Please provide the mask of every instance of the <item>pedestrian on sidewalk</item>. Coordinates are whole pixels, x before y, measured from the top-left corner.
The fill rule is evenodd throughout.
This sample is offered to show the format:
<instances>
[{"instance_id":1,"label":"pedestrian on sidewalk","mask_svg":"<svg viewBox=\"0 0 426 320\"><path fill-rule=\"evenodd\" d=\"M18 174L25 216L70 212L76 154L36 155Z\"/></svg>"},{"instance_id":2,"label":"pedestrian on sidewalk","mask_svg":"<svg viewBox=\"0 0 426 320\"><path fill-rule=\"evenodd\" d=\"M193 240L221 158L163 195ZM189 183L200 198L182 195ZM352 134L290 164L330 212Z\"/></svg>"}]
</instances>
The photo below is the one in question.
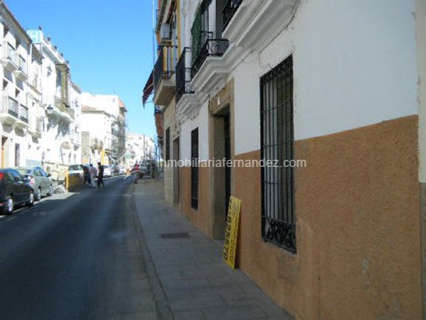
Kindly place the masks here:
<instances>
[{"instance_id":1,"label":"pedestrian on sidewalk","mask_svg":"<svg viewBox=\"0 0 426 320\"><path fill-rule=\"evenodd\" d=\"M103 188L104 186L103 178L104 176L104 169L103 165L99 162L98 163L98 178L97 183L98 189L102 183Z\"/></svg>"},{"instance_id":2,"label":"pedestrian on sidewalk","mask_svg":"<svg viewBox=\"0 0 426 320\"><path fill-rule=\"evenodd\" d=\"M89 171L90 173L90 185L93 187L95 187L95 178L97 175L97 171L95 167L91 164L90 165Z\"/></svg>"}]
</instances>

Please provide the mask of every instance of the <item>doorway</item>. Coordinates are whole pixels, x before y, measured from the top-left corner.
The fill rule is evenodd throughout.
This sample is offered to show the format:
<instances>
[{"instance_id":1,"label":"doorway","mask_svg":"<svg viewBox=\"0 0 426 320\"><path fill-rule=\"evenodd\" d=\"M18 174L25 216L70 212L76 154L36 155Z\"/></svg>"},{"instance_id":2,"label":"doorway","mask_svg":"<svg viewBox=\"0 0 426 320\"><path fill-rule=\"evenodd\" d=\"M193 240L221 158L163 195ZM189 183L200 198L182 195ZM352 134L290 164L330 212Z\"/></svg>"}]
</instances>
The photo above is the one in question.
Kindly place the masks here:
<instances>
[{"instance_id":1,"label":"doorway","mask_svg":"<svg viewBox=\"0 0 426 320\"><path fill-rule=\"evenodd\" d=\"M214 204L213 202L214 216L214 220L213 235L215 239L224 239L224 237L229 199L231 195L232 175L232 167L227 165L228 160L232 160L231 135L231 116L229 107L224 107L213 116L213 155L215 160L221 160L223 165L214 167L213 172L214 185L213 192Z\"/></svg>"},{"instance_id":2,"label":"doorway","mask_svg":"<svg viewBox=\"0 0 426 320\"><path fill-rule=\"evenodd\" d=\"M180 177L179 168L178 164L180 159L179 140L179 137L177 137L177 138L173 140L173 158L174 162L173 167L173 201L174 205L179 203L180 193Z\"/></svg>"}]
</instances>

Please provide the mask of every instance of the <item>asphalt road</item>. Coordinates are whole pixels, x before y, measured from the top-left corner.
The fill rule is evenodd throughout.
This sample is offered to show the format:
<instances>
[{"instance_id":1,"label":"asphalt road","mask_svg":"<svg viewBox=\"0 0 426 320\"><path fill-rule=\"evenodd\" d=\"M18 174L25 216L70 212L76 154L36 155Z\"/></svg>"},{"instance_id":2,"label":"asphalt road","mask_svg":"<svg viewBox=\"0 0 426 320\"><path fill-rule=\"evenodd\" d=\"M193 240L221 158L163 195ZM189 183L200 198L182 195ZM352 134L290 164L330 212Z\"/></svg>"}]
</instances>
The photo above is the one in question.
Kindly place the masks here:
<instances>
[{"instance_id":1,"label":"asphalt road","mask_svg":"<svg viewBox=\"0 0 426 320\"><path fill-rule=\"evenodd\" d=\"M156 319L154 301L145 261L141 248L142 239L138 230L135 214L131 209L131 180L125 180L121 177L108 180L104 189L90 189L74 195L55 195L44 200L32 208L22 209L12 216L0 217L0 319L4 320L39 319L43 320L90 319Z\"/></svg>"}]
</instances>

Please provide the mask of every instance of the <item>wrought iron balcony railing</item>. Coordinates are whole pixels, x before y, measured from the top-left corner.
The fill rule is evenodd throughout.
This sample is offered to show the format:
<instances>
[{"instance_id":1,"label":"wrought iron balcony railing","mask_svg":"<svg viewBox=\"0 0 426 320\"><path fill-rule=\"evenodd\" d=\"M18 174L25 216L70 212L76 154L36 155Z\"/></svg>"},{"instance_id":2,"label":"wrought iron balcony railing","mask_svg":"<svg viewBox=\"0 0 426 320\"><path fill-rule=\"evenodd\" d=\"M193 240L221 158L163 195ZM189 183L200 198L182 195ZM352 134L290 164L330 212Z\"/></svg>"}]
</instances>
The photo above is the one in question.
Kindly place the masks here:
<instances>
[{"instance_id":1,"label":"wrought iron balcony railing","mask_svg":"<svg viewBox=\"0 0 426 320\"><path fill-rule=\"evenodd\" d=\"M7 59L11 62L17 66L17 57L15 49L10 45L11 44L6 43L5 50L6 50L5 54Z\"/></svg>"},{"instance_id":2,"label":"wrought iron balcony railing","mask_svg":"<svg viewBox=\"0 0 426 320\"><path fill-rule=\"evenodd\" d=\"M174 47L160 47L160 53L158 57L157 61L154 67L153 79L154 83L154 90L156 91L159 86L161 81L170 79L175 72L175 65L173 57L173 53Z\"/></svg>"},{"instance_id":3,"label":"wrought iron balcony railing","mask_svg":"<svg viewBox=\"0 0 426 320\"><path fill-rule=\"evenodd\" d=\"M28 108L28 107L23 104L21 104L16 100L8 96L4 96L3 99L3 103L1 108L1 112L4 116L6 114L13 117L13 118L18 119L28 124L29 119Z\"/></svg>"},{"instance_id":4,"label":"wrought iron balcony railing","mask_svg":"<svg viewBox=\"0 0 426 320\"><path fill-rule=\"evenodd\" d=\"M205 42L198 55L195 59L192 66L191 75L193 77L195 76L207 58L207 57L212 56L220 57L225 53L229 45L229 41L226 39L207 39Z\"/></svg>"},{"instance_id":5,"label":"wrought iron balcony railing","mask_svg":"<svg viewBox=\"0 0 426 320\"><path fill-rule=\"evenodd\" d=\"M6 101L6 110L3 111L5 111L16 118L18 118L19 112L19 105L18 101L14 100L14 99L9 97Z\"/></svg>"},{"instance_id":6,"label":"wrought iron balcony railing","mask_svg":"<svg viewBox=\"0 0 426 320\"><path fill-rule=\"evenodd\" d=\"M189 94L193 93L191 85L191 48L185 47L181 55L176 67L176 101L177 103L184 94Z\"/></svg>"},{"instance_id":7,"label":"wrought iron balcony railing","mask_svg":"<svg viewBox=\"0 0 426 320\"><path fill-rule=\"evenodd\" d=\"M19 107L19 119L25 122L26 123L28 123L28 107L25 106L21 104Z\"/></svg>"},{"instance_id":8,"label":"wrought iron balcony railing","mask_svg":"<svg viewBox=\"0 0 426 320\"><path fill-rule=\"evenodd\" d=\"M24 58L20 56L19 55L17 59L18 65L18 69L23 72L26 73L27 73L27 66L26 62Z\"/></svg>"},{"instance_id":9,"label":"wrought iron balcony railing","mask_svg":"<svg viewBox=\"0 0 426 320\"><path fill-rule=\"evenodd\" d=\"M240 6L243 0L228 0L225 5L223 11L223 30L225 30L227 26L232 19L232 18Z\"/></svg>"}]
</instances>

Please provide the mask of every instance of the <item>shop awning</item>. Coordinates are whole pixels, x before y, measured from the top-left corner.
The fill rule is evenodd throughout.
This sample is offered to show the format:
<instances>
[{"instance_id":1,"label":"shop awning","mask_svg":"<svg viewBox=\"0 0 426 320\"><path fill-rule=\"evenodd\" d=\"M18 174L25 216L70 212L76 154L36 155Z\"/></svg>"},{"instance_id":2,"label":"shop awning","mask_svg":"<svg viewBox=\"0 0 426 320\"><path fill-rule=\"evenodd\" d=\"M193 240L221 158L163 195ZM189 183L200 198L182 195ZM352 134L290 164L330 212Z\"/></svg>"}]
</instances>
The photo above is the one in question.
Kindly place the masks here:
<instances>
[{"instance_id":1,"label":"shop awning","mask_svg":"<svg viewBox=\"0 0 426 320\"><path fill-rule=\"evenodd\" d=\"M152 71L147 82L143 90L143 94L142 99L143 105L145 105L150 95L152 94L153 90L153 74Z\"/></svg>"}]
</instances>

